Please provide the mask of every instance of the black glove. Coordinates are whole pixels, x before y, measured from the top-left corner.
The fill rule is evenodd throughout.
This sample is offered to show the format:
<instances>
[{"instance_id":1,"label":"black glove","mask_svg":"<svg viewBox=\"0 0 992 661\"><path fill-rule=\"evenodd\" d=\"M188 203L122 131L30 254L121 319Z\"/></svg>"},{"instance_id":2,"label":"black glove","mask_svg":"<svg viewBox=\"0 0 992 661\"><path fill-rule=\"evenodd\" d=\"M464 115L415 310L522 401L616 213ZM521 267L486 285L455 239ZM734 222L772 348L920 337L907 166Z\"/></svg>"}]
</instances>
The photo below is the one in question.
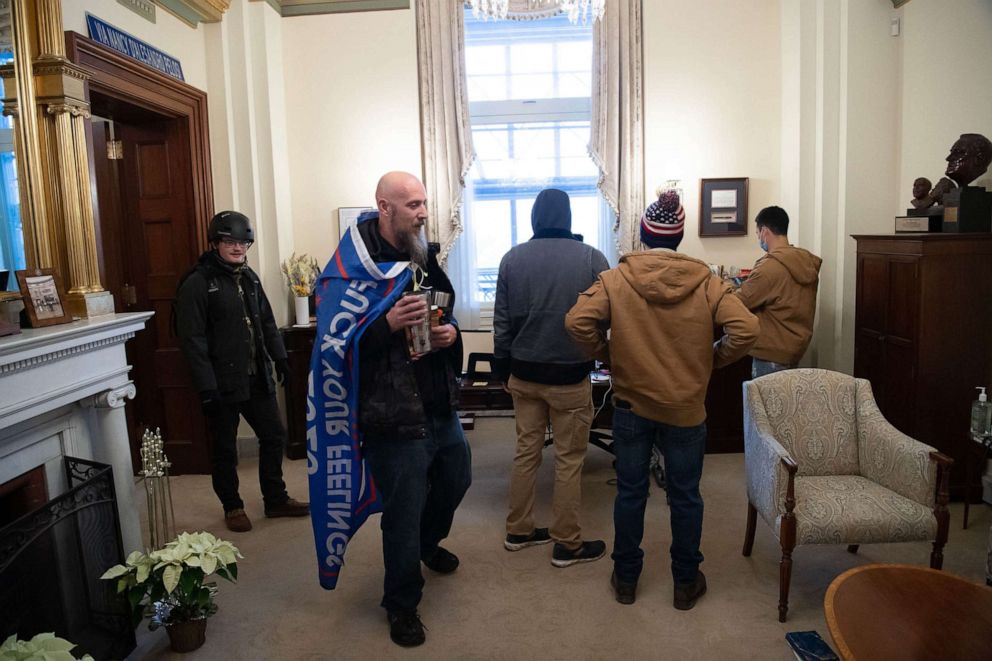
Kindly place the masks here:
<instances>
[{"instance_id":1,"label":"black glove","mask_svg":"<svg viewBox=\"0 0 992 661\"><path fill-rule=\"evenodd\" d=\"M287 359L279 359L274 361L274 366L277 377L277 381L281 386L289 378L290 374L289 364Z\"/></svg>"},{"instance_id":2,"label":"black glove","mask_svg":"<svg viewBox=\"0 0 992 661\"><path fill-rule=\"evenodd\" d=\"M202 411L206 417L214 417L221 414L224 409L224 404L219 392L215 390L208 390L200 393Z\"/></svg>"}]
</instances>

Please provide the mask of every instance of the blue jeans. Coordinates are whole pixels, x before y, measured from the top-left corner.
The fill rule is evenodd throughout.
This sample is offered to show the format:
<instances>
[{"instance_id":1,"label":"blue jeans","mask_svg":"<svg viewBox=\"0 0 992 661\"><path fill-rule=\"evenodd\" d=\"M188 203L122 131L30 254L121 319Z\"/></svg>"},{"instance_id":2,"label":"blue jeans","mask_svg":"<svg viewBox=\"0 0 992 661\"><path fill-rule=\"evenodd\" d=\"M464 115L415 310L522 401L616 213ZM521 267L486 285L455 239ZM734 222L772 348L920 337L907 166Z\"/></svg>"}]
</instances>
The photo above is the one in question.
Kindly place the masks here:
<instances>
[{"instance_id":1,"label":"blue jeans","mask_svg":"<svg viewBox=\"0 0 992 661\"><path fill-rule=\"evenodd\" d=\"M703 502L699 489L707 436L705 423L690 427L679 427L646 419L622 407L624 403L619 401L615 407L613 422L613 447L616 459L617 493L614 508L615 541L612 556L618 581L635 584L642 570L644 553L640 547L642 541L652 447L656 447L663 453L670 504L672 543L670 548L672 574L676 585L693 582L704 556L699 551L703 517Z\"/></svg>"},{"instance_id":2,"label":"blue jeans","mask_svg":"<svg viewBox=\"0 0 992 661\"><path fill-rule=\"evenodd\" d=\"M752 358L752 379L756 378L780 371L796 368L796 365L787 365L756 358Z\"/></svg>"},{"instance_id":3,"label":"blue jeans","mask_svg":"<svg viewBox=\"0 0 992 661\"><path fill-rule=\"evenodd\" d=\"M449 535L454 513L471 483L471 453L456 413L446 417L428 417L426 438L380 440L364 443L363 452L383 501L381 524L385 573L382 606L390 612L415 610L421 599L424 582L420 564L437 550L439 542Z\"/></svg>"}]
</instances>

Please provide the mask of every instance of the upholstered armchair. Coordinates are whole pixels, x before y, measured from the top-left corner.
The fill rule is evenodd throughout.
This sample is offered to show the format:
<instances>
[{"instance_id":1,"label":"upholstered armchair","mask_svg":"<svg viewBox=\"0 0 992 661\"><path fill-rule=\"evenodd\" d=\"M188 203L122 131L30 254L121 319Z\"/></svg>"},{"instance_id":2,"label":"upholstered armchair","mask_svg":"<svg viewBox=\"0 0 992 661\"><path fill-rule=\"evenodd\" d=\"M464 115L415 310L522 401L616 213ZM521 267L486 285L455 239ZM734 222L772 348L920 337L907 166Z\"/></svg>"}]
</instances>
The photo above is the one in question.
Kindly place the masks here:
<instances>
[{"instance_id":1,"label":"upholstered armchair","mask_svg":"<svg viewBox=\"0 0 992 661\"><path fill-rule=\"evenodd\" d=\"M859 544L887 542L933 541L930 566L940 570L948 531L948 482L951 459L898 431L884 419L874 400L869 381L834 372L816 369L797 369L775 373L744 383L745 467L749 505L743 556L751 556L758 512L773 531L781 544L779 622L786 621L794 546L812 544L847 544L849 552L856 553Z\"/></svg>"}]
</instances>

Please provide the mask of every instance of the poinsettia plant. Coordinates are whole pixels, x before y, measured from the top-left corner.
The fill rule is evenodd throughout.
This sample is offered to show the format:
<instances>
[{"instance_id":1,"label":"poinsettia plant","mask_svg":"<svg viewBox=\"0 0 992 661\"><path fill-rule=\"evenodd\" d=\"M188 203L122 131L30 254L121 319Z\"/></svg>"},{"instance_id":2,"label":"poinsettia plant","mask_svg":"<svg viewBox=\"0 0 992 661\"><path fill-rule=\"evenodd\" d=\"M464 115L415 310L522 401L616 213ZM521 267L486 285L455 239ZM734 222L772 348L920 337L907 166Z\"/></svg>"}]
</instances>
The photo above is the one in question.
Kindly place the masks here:
<instances>
[{"instance_id":1,"label":"poinsettia plant","mask_svg":"<svg viewBox=\"0 0 992 661\"><path fill-rule=\"evenodd\" d=\"M152 615L150 628L208 617L216 612L216 583L204 581L214 574L232 582L237 580L237 558L244 558L234 545L207 532L183 533L164 547L146 554L136 551L130 554L124 564L111 567L100 578L117 581L117 592L127 594L132 613L133 626L137 627L145 615Z\"/></svg>"},{"instance_id":2,"label":"poinsettia plant","mask_svg":"<svg viewBox=\"0 0 992 661\"><path fill-rule=\"evenodd\" d=\"M53 632L37 634L29 640L19 640L16 635L9 636L0 647L0 661L93 661L93 657L87 654L78 658L70 652L76 645L64 639L55 636Z\"/></svg>"}]
</instances>

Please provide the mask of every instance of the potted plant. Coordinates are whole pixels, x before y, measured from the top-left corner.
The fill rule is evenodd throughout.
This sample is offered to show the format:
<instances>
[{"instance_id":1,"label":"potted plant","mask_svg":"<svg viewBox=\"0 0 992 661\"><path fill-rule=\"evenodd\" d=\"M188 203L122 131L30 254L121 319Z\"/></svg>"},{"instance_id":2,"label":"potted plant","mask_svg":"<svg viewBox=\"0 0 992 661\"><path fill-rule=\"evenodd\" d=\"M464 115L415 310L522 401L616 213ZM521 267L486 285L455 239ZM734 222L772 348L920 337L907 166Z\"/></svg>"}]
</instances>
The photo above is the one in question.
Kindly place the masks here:
<instances>
[{"instance_id":1,"label":"potted plant","mask_svg":"<svg viewBox=\"0 0 992 661\"><path fill-rule=\"evenodd\" d=\"M202 645L205 639L206 619L218 610L214 600L217 589L215 583L204 580L214 574L235 583L237 577L237 558L244 558L232 543L218 539L208 532L189 533L184 532L164 547L146 554L136 551L129 555L124 565L117 565L107 570L100 578L109 580L117 579L117 592L126 593L132 610L133 623L136 628L146 614L152 616L149 628L153 630L164 625L168 632L172 649L178 652L192 651Z\"/></svg>"},{"instance_id":2,"label":"potted plant","mask_svg":"<svg viewBox=\"0 0 992 661\"><path fill-rule=\"evenodd\" d=\"M309 297L320 274L320 268L315 258L302 254L298 257L294 253L281 263L281 269L285 276L287 283L295 297L295 307L296 325L304 326L309 324Z\"/></svg>"},{"instance_id":3,"label":"potted plant","mask_svg":"<svg viewBox=\"0 0 992 661\"><path fill-rule=\"evenodd\" d=\"M49 632L37 634L29 640L18 640L16 635L9 636L0 647L0 661L93 661L93 657L87 654L78 658L71 654L70 650L76 647L76 645Z\"/></svg>"}]
</instances>

